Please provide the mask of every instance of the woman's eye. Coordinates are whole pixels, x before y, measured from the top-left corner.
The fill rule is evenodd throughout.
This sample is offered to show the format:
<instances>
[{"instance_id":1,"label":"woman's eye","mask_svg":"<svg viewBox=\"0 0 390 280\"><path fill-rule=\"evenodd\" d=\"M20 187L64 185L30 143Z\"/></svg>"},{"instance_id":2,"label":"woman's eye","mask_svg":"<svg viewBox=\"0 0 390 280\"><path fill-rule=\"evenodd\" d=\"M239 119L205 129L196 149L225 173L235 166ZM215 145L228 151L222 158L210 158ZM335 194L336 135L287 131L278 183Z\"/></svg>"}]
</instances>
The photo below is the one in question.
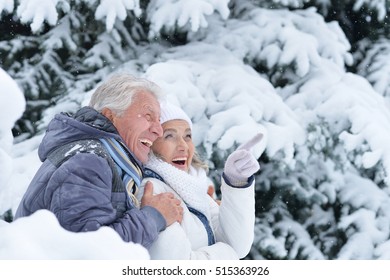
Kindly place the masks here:
<instances>
[{"instance_id":1,"label":"woman's eye","mask_svg":"<svg viewBox=\"0 0 390 280\"><path fill-rule=\"evenodd\" d=\"M166 139L171 138L174 136L171 134L166 134L164 137Z\"/></svg>"}]
</instances>

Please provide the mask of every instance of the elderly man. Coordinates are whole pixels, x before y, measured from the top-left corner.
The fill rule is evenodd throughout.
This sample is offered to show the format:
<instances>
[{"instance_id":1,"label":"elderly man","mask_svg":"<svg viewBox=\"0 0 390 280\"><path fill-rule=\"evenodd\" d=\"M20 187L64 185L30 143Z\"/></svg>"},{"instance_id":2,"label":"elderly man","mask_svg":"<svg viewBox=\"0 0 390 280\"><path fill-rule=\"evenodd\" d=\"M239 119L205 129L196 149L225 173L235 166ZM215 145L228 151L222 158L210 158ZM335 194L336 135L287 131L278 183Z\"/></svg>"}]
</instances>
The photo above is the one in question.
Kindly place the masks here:
<instances>
[{"instance_id":1,"label":"elderly man","mask_svg":"<svg viewBox=\"0 0 390 280\"><path fill-rule=\"evenodd\" d=\"M159 88L150 81L128 75L116 75L101 85L92 96L89 106L82 108L73 115L58 114L50 123L38 151L39 157L43 163L30 184L15 214L15 218L28 216L40 209L47 209L54 213L63 227L74 232L93 231L105 226L113 228L125 241L139 243L148 248L164 228L176 221L181 222L183 210L178 200L168 193L153 195L153 185L149 183L140 202L135 195L143 176L143 164L147 161L150 147L155 140L162 135L162 128L159 121L160 115L159 100L161 96Z\"/></svg>"}]
</instances>

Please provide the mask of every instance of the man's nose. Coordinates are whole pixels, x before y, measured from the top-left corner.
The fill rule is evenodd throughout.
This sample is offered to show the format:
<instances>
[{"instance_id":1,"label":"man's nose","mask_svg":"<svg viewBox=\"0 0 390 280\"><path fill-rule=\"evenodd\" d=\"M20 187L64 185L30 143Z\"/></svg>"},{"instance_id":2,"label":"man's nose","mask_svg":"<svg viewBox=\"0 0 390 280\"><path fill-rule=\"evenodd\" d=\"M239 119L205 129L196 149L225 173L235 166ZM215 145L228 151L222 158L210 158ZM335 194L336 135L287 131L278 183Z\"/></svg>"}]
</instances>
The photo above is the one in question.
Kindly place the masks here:
<instances>
[{"instance_id":1,"label":"man's nose","mask_svg":"<svg viewBox=\"0 0 390 280\"><path fill-rule=\"evenodd\" d=\"M151 132L157 135L157 137L161 137L163 134L163 129L159 121L157 121L153 123L151 128Z\"/></svg>"}]
</instances>

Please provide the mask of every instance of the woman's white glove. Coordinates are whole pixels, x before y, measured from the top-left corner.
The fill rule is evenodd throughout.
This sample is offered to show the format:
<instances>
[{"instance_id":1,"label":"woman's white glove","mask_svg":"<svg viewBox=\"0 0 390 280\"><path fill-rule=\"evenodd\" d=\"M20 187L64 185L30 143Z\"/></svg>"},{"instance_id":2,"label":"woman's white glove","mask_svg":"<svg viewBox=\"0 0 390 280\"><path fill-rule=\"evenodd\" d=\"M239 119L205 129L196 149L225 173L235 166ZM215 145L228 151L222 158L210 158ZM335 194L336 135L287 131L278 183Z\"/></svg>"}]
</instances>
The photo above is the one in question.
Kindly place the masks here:
<instances>
[{"instance_id":1,"label":"woman's white glove","mask_svg":"<svg viewBox=\"0 0 390 280\"><path fill-rule=\"evenodd\" d=\"M260 133L246 143L239 146L236 151L229 155L225 163L224 172L226 177L233 186L245 186L248 182L248 178L250 177L259 170L260 170L260 166L256 158L250 153L250 149L256 144L260 142L264 135Z\"/></svg>"}]
</instances>

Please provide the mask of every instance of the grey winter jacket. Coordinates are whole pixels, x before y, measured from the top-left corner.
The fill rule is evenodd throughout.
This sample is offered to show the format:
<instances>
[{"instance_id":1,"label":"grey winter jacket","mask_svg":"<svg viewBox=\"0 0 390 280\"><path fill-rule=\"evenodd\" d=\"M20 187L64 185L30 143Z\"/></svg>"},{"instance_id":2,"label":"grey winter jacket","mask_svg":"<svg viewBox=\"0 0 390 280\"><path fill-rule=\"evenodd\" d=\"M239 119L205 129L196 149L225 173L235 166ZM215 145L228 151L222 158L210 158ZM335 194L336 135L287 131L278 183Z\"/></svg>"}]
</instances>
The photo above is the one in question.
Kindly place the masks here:
<instances>
[{"instance_id":1,"label":"grey winter jacket","mask_svg":"<svg viewBox=\"0 0 390 280\"><path fill-rule=\"evenodd\" d=\"M40 209L46 209L54 213L62 226L66 229L74 232L89 231L94 231L103 226L111 227L121 236L124 241L138 243L148 248L157 237L159 232L165 229L166 223L164 218L155 208L147 206L140 209L134 207L130 204L126 190L118 193L113 193L113 171L107 159L95 153L77 153L57 167L48 157L51 152L71 142L90 139L99 139L105 137L112 137L122 142L122 140L112 123L105 117L90 107L83 107L73 117L63 114L58 114L50 123L38 151L38 155L43 163L30 184L15 214L15 218L28 216Z\"/></svg>"}]
</instances>

